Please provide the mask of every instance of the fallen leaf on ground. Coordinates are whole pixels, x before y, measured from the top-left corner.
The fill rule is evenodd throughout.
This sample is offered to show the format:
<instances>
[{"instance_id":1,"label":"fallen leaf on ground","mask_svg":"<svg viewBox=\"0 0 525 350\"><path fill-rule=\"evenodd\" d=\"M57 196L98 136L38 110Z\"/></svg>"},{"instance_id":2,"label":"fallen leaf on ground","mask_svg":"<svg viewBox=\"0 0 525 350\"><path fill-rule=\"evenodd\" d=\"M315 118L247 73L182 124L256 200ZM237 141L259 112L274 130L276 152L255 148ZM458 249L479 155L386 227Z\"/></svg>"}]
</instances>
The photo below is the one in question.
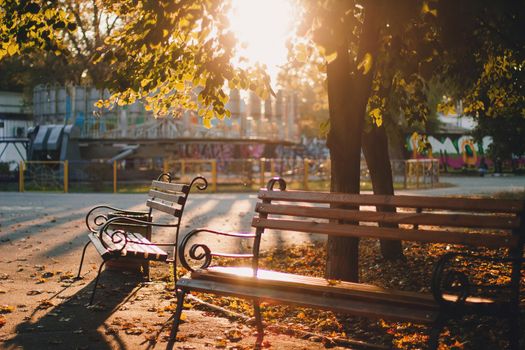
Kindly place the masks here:
<instances>
[{"instance_id":1,"label":"fallen leaf on ground","mask_svg":"<svg viewBox=\"0 0 525 350\"><path fill-rule=\"evenodd\" d=\"M227 339L233 342L237 342L241 340L243 336L243 335L239 330L235 329L225 332Z\"/></svg>"},{"instance_id":2,"label":"fallen leaf on ground","mask_svg":"<svg viewBox=\"0 0 525 350\"><path fill-rule=\"evenodd\" d=\"M15 306L7 305L3 305L1 306L0 307L0 313L4 314L7 313L11 313L15 310Z\"/></svg>"},{"instance_id":3,"label":"fallen leaf on ground","mask_svg":"<svg viewBox=\"0 0 525 350\"><path fill-rule=\"evenodd\" d=\"M28 296L32 296L41 294L44 292L41 290L33 290L29 291L26 293Z\"/></svg>"},{"instance_id":4,"label":"fallen leaf on ground","mask_svg":"<svg viewBox=\"0 0 525 350\"><path fill-rule=\"evenodd\" d=\"M45 309L56 306L54 304L54 303L48 300L42 300L39 305L38 308L41 309Z\"/></svg>"}]
</instances>

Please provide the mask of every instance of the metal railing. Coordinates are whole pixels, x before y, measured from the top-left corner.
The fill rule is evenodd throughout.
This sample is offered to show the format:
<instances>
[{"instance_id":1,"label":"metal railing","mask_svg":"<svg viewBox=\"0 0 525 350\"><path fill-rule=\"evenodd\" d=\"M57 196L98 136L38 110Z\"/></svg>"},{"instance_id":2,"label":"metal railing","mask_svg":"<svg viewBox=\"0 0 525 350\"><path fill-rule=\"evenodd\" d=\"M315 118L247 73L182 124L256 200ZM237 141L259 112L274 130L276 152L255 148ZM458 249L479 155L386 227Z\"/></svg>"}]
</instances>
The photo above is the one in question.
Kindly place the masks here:
<instances>
[{"instance_id":1,"label":"metal railing","mask_svg":"<svg viewBox=\"0 0 525 350\"><path fill-rule=\"evenodd\" d=\"M100 161L20 161L18 168L18 188L20 192L35 190L40 191L87 192L118 192L131 190L135 191L146 190L153 178L161 172L171 172L180 182L188 181L197 175L202 175L209 180L211 192L216 192L219 186L235 190L243 189L250 190L254 187L264 187L269 179L274 176L280 176L295 187L304 189L321 188L328 189L331 169L329 160L320 160L293 158L262 158L258 159L235 159L231 160L211 159L153 159L132 161L128 160ZM391 160L393 181L404 188L434 187L439 181L439 161L435 159L417 159L412 160ZM361 162L361 181L370 182L369 172L365 162ZM10 181L16 181L12 175ZM10 172L16 174L17 169ZM313 186L316 182L321 185Z\"/></svg>"}]
</instances>

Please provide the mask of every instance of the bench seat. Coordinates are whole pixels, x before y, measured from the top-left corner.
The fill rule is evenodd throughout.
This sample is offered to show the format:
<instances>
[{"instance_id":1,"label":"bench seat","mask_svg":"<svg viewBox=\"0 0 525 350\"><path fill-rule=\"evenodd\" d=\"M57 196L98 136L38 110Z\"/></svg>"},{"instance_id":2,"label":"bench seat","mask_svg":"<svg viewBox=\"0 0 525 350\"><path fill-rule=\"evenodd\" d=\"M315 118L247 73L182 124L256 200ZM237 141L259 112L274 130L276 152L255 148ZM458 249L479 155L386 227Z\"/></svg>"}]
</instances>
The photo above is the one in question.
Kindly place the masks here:
<instances>
[{"instance_id":1,"label":"bench seat","mask_svg":"<svg viewBox=\"0 0 525 350\"><path fill-rule=\"evenodd\" d=\"M106 243L109 247L107 248L103 246L98 235L94 233L90 233L87 235L102 258L105 260L113 259L115 256L120 257L139 258L144 260L157 261L166 261L168 258L168 254L164 250L153 244L145 237L138 233L125 232L129 239L135 242L141 242L141 244L136 244L128 242L125 249L121 250L118 244L114 244L108 239Z\"/></svg>"},{"instance_id":2,"label":"bench seat","mask_svg":"<svg viewBox=\"0 0 525 350\"><path fill-rule=\"evenodd\" d=\"M225 267L211 267L205 270L197 270L191 273L191 278L180 278L176 285L182 289L247 298L253 298L270 303L275 302L307 307L311 307L347 313L359 316L399 320L401 314L404 321L423 323L433 323L438 315L438 306L434 301L431 295L423 296L419 293L386 290L377 286L339 281L331 281L321 278L296 275L259 269L257 278L253 277L251 268Z\"/></svg>"},{"instance_id":3,"label":"bench seat","mask_svg":"<svg viewBox=\"0 0 525 350\"><path fill-rule=\"evenodd\" d=\"M431 324L436 322L439 312L439 306L430 293L413 292L384 288L368 284L329 280L323 278L299 275L259 269L257 273L257 277L253 277L253 269L244 267L227 267L216 266L205 269L193 271L188 278L181 278L176 285L182 289L247 298L254 298L270 303L275 302L307 307L312 307L360 316L389 320ZM470 305L477 305L481 307L489 307L495 303L493 299L469 296L466 301ZM452 301L454 297L446 294L444 298Z\"/></svg>"}]
</instances>

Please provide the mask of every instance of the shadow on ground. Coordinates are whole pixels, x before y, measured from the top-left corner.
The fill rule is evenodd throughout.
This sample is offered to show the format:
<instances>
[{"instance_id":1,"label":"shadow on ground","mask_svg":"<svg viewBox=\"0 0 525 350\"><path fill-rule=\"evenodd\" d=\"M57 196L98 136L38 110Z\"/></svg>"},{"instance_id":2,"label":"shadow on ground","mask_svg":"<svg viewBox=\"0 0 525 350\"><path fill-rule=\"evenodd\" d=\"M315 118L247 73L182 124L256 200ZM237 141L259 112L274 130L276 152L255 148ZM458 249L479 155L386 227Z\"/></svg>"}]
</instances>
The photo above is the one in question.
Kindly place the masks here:
<instances>
[{"instance_id":1,"label":"shadow on ground","mask_svg":"<svg viewBox=\"0 0 525 350\"><path fill-rule=\"evenodd\" d=\"M88 303L93 289L94 280L87 284L81 289L72 295L68 295L68 290L83 281L82 280L71 282L57 293L49 298L40 301L39 305L15 328L16 335L3 344L8 349L128 349L118 329L107 322L120 308L142 288L140 277L125 275L120 272L107 270L102 272L94 303L91 307Z\"/></svg>"}]
</instances>

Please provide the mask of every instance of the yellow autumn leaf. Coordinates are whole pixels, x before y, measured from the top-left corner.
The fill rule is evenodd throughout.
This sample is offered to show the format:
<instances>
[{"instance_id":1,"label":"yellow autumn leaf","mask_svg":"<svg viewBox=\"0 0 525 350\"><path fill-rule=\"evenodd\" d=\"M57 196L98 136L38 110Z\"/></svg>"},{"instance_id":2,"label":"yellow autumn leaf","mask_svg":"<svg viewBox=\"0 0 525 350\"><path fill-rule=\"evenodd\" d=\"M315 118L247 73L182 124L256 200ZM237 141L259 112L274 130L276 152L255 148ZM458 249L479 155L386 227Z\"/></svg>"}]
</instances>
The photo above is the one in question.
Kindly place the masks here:
<instances>
[{"instance_id":1,"label":"yellow autumn leaf","mask_svg":"<svg viewBox=\"0 0 525 350\"><path fill-rule=\"evenodd\" d=\"M362 69L363 71L363 75L366 75L371 70L373 63L373 58L371 54L370 53L366 53L363 58L361 62L358 65L357 69L360 70Z\"/></svg>"},{"instance_id":2,"label":"yellow autumn leaf","mask_svg":"<svg viewBox=\"0 0 525 350\"><path fill-rule=\"evenodd\" d=\"M185 89L185 85L184 81L179 81L175 83L175 89L178 91L183 91Z\"/></svg>"},{"instance_id":3,"label":"yellow autumn leaf","mask_svg":"<svg viewBox=\"0 0 525 350\"><path fill-rule=\"evenodd\" d=\"M427 14L425 13L429 13L435 17L437 16L437 9L431 10L428 4L428 2L424 2L422 8L422 13Z\"/></svg>"},{"instance_id":4,"label":"yellow autumn leaf","mask_svg":"<svg viewBox=\"0 0 525 350\"><path fill-rule=\"evenodd\" d=\"M325 56L325 58L328 64L329 64L334 61L337 57L338 56L337 51L335 51L330 54Z\"/></svg>"},{"instance_id":5,"label":"yellow autumn leaf","mask_svg":"<svg viewBox=\"0 0 525 350\"><path fill-rule=\"evenodd\" d=\"M18 43L14 42L11 42L7 47L7 51L10 56L14 55L18 52L19 48L19 47Z\"/></svg>"},{"instance_id":6,"label":"yellow autumn leaf","mask_svg":"<svg viewBox=\"0 0 525 350\"><path fill-rule=\"evenodd\" d=\"M376 108L372 109L369 113L369 115L375 119L380 118L381 118L381 110L379 108Z\"/></svg>"},{"instance_id":7,"label":"yellow autumn leaf","mask_svg":"<svg viewBox=\"0 0 525 350\"><path fill-rule=\"evenodd\" d=\"M210 129L212 127L211 123L211 119L209 118L203 118L203 124L205 128Z\"/></svg>"},{"instance_id":8,"label":"yellow autumn leaf","mask_svg":"<svg viewBox=\"0 0 525 350\"><path fill-rule=\"evenodd\" d=\"M8 305L1 305L0 308L0 313L10 313L14 312L15 308L14 306Z\"/></svg>"},{"instance_id":9,"label":"yellow autumn leaf","mask_svg":"<svg viewBox=\"0 0 525 350\"><path fill-rule=\"evenodd\" d=\"M327 279L327 283L331 286L333 286L342 283L340 282L342 281L338 280Z\"/></svg>"},{"instance_id":10,"label":"yellow autumn leaf","mask_svg":"<svg viewBox=\"0 0 525 350\"><path fill-rule=\"evenodd\" d=\"M152 81L152 79L143 79L141 82L141 87L144 87Z\"/></svg>"},{"instance_id":11,"label":"yellow autumn leaf","mask_svg":"<svg viewBox=\"0 0 525 350\"><path fill-rule=\"evenodd\" d=\"M224 95L219 95L219 99L222 103L226 104L229 100L229 96L226 94L222 94Z\"/></svg>"},{"instance_id":12,"label":"yellow autumn leaf","mask_svg":"<svg viewBox=\"0 0 525 350\"><path fill-rule=\"evenodd\" d=\"M372 117L376 125L379 127L382 125L382 114L380 109L378 108L374 108L369 112L369 116Z\"/></svg>"}]
</instances>

